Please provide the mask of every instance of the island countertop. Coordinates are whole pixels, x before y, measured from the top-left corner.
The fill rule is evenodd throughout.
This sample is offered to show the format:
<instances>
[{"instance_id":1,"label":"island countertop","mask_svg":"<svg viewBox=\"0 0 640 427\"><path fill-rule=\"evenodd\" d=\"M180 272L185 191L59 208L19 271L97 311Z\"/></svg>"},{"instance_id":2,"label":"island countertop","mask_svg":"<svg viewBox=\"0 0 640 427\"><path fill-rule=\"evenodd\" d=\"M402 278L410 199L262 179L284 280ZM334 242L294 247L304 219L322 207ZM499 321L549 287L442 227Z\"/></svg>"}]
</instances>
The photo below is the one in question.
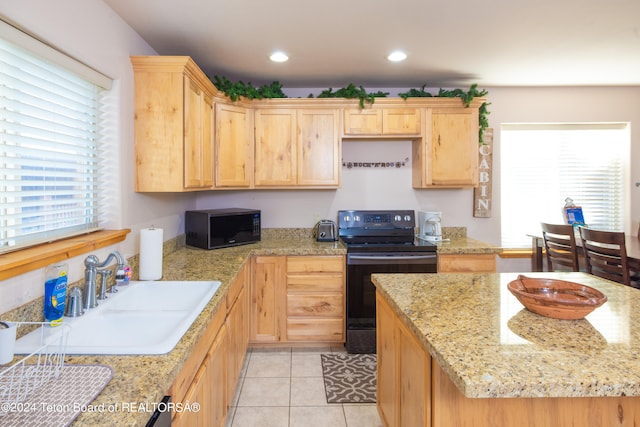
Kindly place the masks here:
<instances>
[{"instance_id":1,"label":"island countertop","mask_svg":"<svg viewBox=\"0 0 640 427\"><path fill-rule=\"evenodd\" d=\"M582 320L560 320L543 317L528 311L507 289L507 283L517 278L517 273L495 273L487 274L373 274L373 281L381 295L388 301L400 319L415 335L466 398L640 396L640 330L636 327L640 321L640 291L583 273L526 273L527 276L554 278L581 283L598 289L608 297L608 301Z\"/></svg>"}]
</instances>

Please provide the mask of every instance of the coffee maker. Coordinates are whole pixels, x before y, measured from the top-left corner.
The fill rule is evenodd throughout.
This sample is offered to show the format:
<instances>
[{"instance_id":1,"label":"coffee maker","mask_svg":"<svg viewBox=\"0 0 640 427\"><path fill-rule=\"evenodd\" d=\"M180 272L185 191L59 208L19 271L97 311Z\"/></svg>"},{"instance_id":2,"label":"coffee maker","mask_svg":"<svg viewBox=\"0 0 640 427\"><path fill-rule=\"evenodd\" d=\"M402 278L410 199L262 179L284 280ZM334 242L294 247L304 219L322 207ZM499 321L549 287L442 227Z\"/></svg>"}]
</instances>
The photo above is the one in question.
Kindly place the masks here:
<instances>
[{"instance_id":1,"label":"coffee maker","mask_svg":"<svg viewBox=\"0 0 640 427\"><path fill-rule=\"evenodd\" d=\"M442 229L441 224L442 214L441 212L427 211L419 211L418 221L419 219L419 238L427 241L436 242L442 242Z\"/></svg>"}]
</instances>

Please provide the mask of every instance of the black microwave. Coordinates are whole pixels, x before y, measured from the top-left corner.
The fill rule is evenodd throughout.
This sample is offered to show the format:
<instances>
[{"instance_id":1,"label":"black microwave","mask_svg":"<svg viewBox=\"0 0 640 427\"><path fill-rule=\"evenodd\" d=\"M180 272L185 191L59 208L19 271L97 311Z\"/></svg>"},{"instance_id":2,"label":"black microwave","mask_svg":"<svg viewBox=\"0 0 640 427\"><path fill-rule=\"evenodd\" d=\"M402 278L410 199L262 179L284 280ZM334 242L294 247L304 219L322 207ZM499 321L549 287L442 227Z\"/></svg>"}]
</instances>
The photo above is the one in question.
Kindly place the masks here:
<instances>
[{"instance_id":1,"label":"black microwave","mask_svg":"<svg viewBox=\"0 0 640 427\"><path fill-rule=\"evenodd\" d=\"M257 210L238 208L229 208L225 209L185 211L185 223L186 245L207 249L213 249L259 242L261 238L261 211Z\"/></svg>"}]
</instances>

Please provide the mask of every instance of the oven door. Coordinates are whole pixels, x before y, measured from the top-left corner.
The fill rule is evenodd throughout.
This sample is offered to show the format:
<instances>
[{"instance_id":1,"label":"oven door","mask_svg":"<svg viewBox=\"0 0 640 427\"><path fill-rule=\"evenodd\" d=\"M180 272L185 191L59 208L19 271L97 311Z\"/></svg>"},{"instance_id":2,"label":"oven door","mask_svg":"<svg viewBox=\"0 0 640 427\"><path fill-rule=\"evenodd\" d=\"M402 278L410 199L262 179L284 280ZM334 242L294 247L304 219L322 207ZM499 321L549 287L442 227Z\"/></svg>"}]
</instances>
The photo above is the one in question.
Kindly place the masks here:
<instances>
[{"instance_id":1,"label":"oven door","mask_svg":"<svg viewBox=\"0 0 640 427\"><path fill-rule=\"evenodd\" d=\"M375 273L437 273L437 254L432 252L402 252L374 253L368 252L366 253L347 253L347 284L346 288L347 300L347 340L347 352L352 353L375 353L375 319L376 315L375 298L375 287L371 281L371 275Z\"/></svg>"}]
</instances>

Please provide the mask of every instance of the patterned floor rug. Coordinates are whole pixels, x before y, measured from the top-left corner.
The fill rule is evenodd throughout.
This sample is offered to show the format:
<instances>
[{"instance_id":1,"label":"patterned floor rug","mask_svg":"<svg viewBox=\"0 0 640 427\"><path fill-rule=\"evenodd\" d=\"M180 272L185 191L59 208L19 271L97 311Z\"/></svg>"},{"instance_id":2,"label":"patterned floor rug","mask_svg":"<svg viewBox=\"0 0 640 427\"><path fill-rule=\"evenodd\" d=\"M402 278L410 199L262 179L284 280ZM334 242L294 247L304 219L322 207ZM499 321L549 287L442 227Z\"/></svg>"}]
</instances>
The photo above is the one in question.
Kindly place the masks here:
<instances>
[{"instance_id":1,"label":"patterned floor rug","mask_svg":"<svg viewBox=\"0 0 640 427\"><path fill-rule=\"evenodd\" d=\"M376 354L356 354L334 353L321 355L326 397L328 403L376 403Z\"/></svg>"}]
</instances>

